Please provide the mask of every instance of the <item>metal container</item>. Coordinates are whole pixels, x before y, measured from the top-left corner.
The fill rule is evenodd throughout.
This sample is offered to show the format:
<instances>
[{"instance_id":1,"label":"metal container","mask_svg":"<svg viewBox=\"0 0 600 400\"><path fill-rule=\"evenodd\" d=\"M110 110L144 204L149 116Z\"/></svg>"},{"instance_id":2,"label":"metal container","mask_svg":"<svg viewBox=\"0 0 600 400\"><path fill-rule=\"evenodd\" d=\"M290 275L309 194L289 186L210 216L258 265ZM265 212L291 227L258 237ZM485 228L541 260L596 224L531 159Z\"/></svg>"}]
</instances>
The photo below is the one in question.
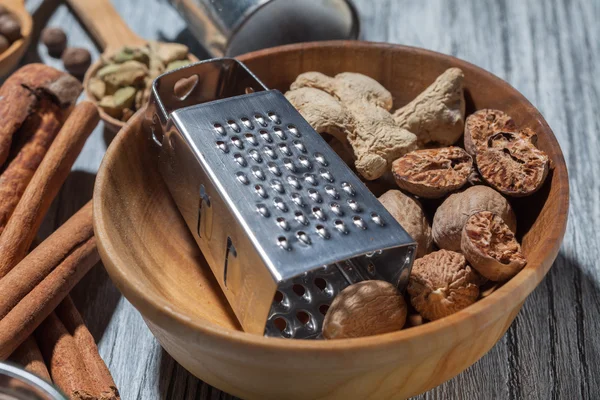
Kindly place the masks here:
<instances>
[{"instance_id":1,"label":"metal container","mask_svg":"<svg viewBox=\"0 0 600 400\"><path fill-rule=\"evenodd\" d=\"M21 368L9 363L0 362L0 400L68 400L63 394L52 385L41 378Z\"/></svg>"},{"instance_id":2,"label":"metal container","mask_svg":"<svg viewBox=\"0 0 600 400\"><path fill-rule=\"evenodd\" d=\"M292 43L325 40L357 39L359 34L359 18L355 7L350 0L170 0L187 22L191 31L213 57L234 56L259 49Z\"/></svg>"},{"instance_id":3,"label":"metal container","mask_svg":"<svg viewBox=\"0 0 600 400\"><path fill-rule=\"evenodd\" d=\"M228 58L202 62L164 74L154 81L150 102L145 114L145 130L159 152L157 161L162 177L244 330L254 333L291 338L319 338L326 309L338 293L352 283L370 279L385 280L401 288L407 283L416 248L414 241L350 169L278 90L268 90L241 62ZM174 94L174 88L180 80L196 82L186 93Z\"/></svg>"}]
</instances>

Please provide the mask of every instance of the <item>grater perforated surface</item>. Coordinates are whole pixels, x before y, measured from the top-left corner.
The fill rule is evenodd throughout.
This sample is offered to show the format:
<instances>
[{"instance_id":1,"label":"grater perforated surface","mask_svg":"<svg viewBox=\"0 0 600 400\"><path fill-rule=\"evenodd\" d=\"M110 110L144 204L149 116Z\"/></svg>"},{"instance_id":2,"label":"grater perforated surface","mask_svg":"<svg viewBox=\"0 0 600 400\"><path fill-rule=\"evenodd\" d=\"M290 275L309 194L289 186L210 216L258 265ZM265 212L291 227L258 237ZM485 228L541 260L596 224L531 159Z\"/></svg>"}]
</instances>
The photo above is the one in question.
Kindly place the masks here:
<instances>
[{"instance_id":1,"label":"grater perforated surface","mask_svg":"<svg viewBox=\"0 0 600 400\"><path fill-rule=\"evenodd\" d=\"M414 255L415 243L350 169L302 117L280 92L267 89L244 65L233 59L217 59L205 61L164 74L153 82L151 99L145 114L145 126L149 140L156 144L160 173L185 221L243 328L249 332L288 338L319 338L327 307L340 290L352 283L367 279L382 279L401 287L406 284ZM183 97L174 96L173 88L177 80L198 76L197 85Z\"/></svg>"},{"instance_id":2,"label":"grater perforated surface","mask_svg":"<svg viewBox=\"0 0 600 400\"><path fill-rule=\"evenodd\" d=\"M205 164L219 186L228 189L221 192L233 210L243 221L246 232L252 239L274 279L279 282L278 295L286 299L282 302L275 301L269 315L266 333L288 337L308 336L319 332L323 317L322 306L328 304L337 293L351 282L372 278L394 278L374 269L369 276L345 276L335 263L354 257L397 246L399 242L412 242L409 237L354 174L291 105L279 91L267 91L212 102L186 108L173 113L174 122L205 159ZM325 277L329 290L319 290L314 283L317 268ZM301 285L305 294L300 296L292 290L294 285ZM397 260L396 265L410 264L412 254L405 260ZM308 314L308 323L299 315L298 311ZM311 276L302 275L307 271L316 271ZM281 318L286 326L283 330Z\"/></svg>"}]
</instances>

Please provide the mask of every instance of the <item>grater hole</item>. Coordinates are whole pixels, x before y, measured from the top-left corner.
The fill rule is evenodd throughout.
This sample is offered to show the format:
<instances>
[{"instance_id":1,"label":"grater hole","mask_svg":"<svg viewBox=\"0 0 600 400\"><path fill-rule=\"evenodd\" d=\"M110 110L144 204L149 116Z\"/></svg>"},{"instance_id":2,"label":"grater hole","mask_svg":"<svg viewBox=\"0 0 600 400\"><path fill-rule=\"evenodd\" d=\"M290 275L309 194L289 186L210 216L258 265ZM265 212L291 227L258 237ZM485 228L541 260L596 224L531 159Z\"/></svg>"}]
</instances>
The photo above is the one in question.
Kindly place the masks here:
<instances>
[{"instance_id":1,"label":"grater hole","mask_svg":"<svg viewBox=\"0 0 600 400\"><path fill-rule=\"evenodd\" d=\"M214 123L213 126L216 132L221 135L225 135L226 134L224 129L222 125L219 123Z\"/></svg>"},{"instance_id":2,"label":"grater hole","mask_svg":"<svg viewBox=\"0 0 600 400\"><path fill-rule=\"evenodd\" d=\"M182 101L186 100L193 92L196 88L199 81L199 77L196 73L188 77L179 79L173 86L173 92L176 98Z\"/></svg>"},{"instance_id":3,"label":"grater hole","mask_svg":"<svg viewBox=\"0 0 600 400\"><path fill-rule=\"evenodd\" d=\"M329 308L329 306L324 304L320 306L319 305L319 310L322 315L326 315L327 312Z\"/></svg>"},{"instance_id":4,"label":"grater hole","mask_svg":"<svg viewBox=\"0 0 600 400\"><path fill-rule=\"evenodd\" d=\"M287 127L290 133L292 133L294 136L299 137L301 136L298 130L295 126L290 124Z\"/></svg>"},{"instance_id":5,"label":"grater hole","mask_svg":"<svg viewBox=\"0 0 600 400\"><path fill-rule=\"evenodd\" d=\"M273 112L268 112L268 114L267 114L270 120L275 123L278 124L281 122L278 116L278 115Z\"/></svg>"},{"instance_id":6,"label":"grater hole","mask_svg":"<svg viewBox=\"0 0 600 400\"><path fill-rule=\"evenodd\" d=\"M327 282L322 278L316 278L314 281L315 286L321 290L322 291L324 291L325 290L327 286Z\"/></svg>"},{"instance_id":7,"label":"grater hole","mask_svg":"<svg viewBox=\"0 0 600 400\"><path fill-rule=\"evenodd\" d=\"M241 120L244 126L248 129L253 129L254 127L251 122L247 117L242 117Z\"/></svg>"},{"instance_id":8,"label":"grater hole","mask_svg":"<svg viewBox=\"0 0 600 400\"><path fill-rule=\"evenodd\" d=\"M279 291L276 291L273 302L276 304L280 304L283 300L284 299L284 295Z\"/></svg>"},{"instance_id":9,"label":"grater hole","mask_svg":"<svg viewBox=\"0 0 600 400\"><path fill-rule=\"evenodd\" d=\"M305 287L299 284L294 284L292 288L292 289L299 297L303 297L306 292L306 291Z\"/></svg>"},{"instance_id":10,"label":"grater hole","mask_svg":"<svg viewBox=\"0 0 600 400\"><path fill-rule=\"evenodd\" d=\"M283 333L286 330L287 326L287 322L284 318L278 317L273 320L273 323L278 330Z\"/></svg>"},{"instance_id":11,"label":"grater hole","mask_svg":"<svg viewBox=\"0 0 600 400\"><path fill-rule=\"evenodd\" d=\"M240 132L241 130L238 124L233 120L228 120L227 122L229 126L232 130L236 132Z\"/></svg>"},{"instance_id":12,"label":"grater hole","mask_svg":"<svg viewBox=\"0 0 600 400\"><path fill-rule=\"evenodd\" d=\"M299 311L296 313L296 317L303 325L307 325L310 322L311 318L309 314L307 312L303 311Z\"/></svg>"}]
</instances>

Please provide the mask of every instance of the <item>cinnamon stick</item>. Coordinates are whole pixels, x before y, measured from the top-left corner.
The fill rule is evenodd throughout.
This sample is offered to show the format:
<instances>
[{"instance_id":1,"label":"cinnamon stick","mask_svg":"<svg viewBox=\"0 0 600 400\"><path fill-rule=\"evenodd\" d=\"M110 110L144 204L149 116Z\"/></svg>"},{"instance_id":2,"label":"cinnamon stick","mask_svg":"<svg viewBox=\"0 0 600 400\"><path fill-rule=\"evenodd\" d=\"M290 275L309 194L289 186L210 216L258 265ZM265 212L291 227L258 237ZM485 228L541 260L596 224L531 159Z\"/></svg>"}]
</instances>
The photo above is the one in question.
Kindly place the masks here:
<instances>
[{"instance_id":1,"label":"cinnamon stick","mask_svg":"<svg viewBox=\"0 0 600 400\"><path fill-rule=\"evenodd\" d=\"M0 176L0 235L32 177L42 160L64 121L63 111L49 99L44 98L39 101L39 109L27 118L20 131L30 134L23 138L25 143L21 146L16 156L8 165L5 171Z\"/></svg>"},{"instance_id":2,"label":"cinnamon stick","mask_svg":"<svg viewBox=\"0 0 600 400\"><path fill-rule=\"evenodd\" d=\"M75 250L84 244L94 235L92 223L92 209L90 202L68 220L48 238L31 251L28 256L4 277L0 279L0 317L0 321L26 296L31 292Z\"/></svg>"},{"instance_id":3,"label":"cinnamon stick","mask_svg":"<svg viewBox=\"0 0 600 400\"><path fill-rule=\"evenodd\" d=\"M119 398L119 393L112 377L106 365L100 356L94 339L89 331L71 298L68 295L58 306L55 312L73 338L88 375L94 387L92 394L106 400L113 400ZM69 371L59 371L62 374ZM58 382L56 378L53 379Z\"/></svg>"},{"instance_id":4,"label":"cinnamon stick","mask_svg":"<svg viewBox=\"0 0 600 400\"><path fill-rule=\"evenodd\" d=\"M94 390L93 384L86 370L84 361L80 355L75 341L57 315L53 311L41 324L34 334L39 344L43 355L49 368L52 379L57 386L64 391L70 399L90 399L99 398L93 396Z\"/></svg>"},{"instance_id":5,"label":"cinnamon stick","mask_svg":"<svg viewBox=\"0 0 600 400\"><path fill-rule=\"evenodd\" d=\"M24 341L10 357L10 361L22 366L26 370L44 379L49 382L52 382L50 376L49 372L37 343L33 336L30 336Z\"/></svg>"},{"instance_id":6,"label":"cinnamon stick","mask_svg":"<svg viewBox=\"0 0 600 400\"><path fill-rule=\"evenodd\" d=\"M92 207L90 202L64 224L60 228L37 247L6 276L0 280L1 290L9 294L11 299L3 303L3 309L10 308L5 316L0 319L0 360L6 359L58 305L75 285L99 260L95 239L92 235ZM44 277L37 274L38 270L48 274ZM83 235L78 232L88 232ZM11 292L13 285L15 290Z\"/></svg>"},{"instance_id":7,"label":"cinnamon stick","mask_svg":"<svg viewBox=\"0 0 600 400\"><path fill-rule=\"evenodd\" d=\"M87 138L99 121L99 115L95 106L87 100L77 105L58 134L26 189L0 237L0 278L6 275L26 254L49 207L69 173Z\"/></svg>"},{"instance_id":8,"label":"cinnamon stick","mask_svg":"<svg viewBox=\"0 0 600 400\"><path fill-rule=\"evenodd\" d=\"M30 64L21 68L9 77L0 88L0 130L0 167L5 163L9 155L12 142L14 137L28 117L36 111L39 99L48 95L61 108L66 109L72 106L81 92L82 88L75 78L65 73L43 64Z\"/></svg>"}]
</instances>

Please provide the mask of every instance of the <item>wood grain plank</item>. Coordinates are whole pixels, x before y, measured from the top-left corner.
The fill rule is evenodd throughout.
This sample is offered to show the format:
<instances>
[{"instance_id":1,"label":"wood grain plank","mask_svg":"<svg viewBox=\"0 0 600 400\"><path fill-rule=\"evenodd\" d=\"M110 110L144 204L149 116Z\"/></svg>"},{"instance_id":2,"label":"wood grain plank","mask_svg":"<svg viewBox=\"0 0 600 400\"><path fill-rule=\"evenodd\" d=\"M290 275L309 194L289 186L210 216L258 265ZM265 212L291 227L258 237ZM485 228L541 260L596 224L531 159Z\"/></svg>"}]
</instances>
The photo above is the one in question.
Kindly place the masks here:
<instances>
[{"instance_id":1,"label":"wood grain plank","mask_svg":"<svg viewBox=\"0 0 600 400\"><path fill-rule=\"evenodd\" d=\"M530 99L542 112L561 143L569 168L572 195L569 225L562 250L548 277L528 299L512 327L493 349L478 362L454 379L417 398L424 399L460 398L465 399L493 398L502 399L594 398L600 397L600 337L600 269L598 265L600 234L596 227L600 222L600 182L595 178L600 161L598 110L600 106L600 33L596 22L600 19L600 2L593 0L533 0L525 2L518 0L429 0L420 2L408 0L355 0L362 14L363 38L423 47L454 55L478 65L507 80ZM232 397L195 379L162 350L147 328L139 314L116 290L99 265L75 288L74 296L125 399L228 399ZM74 170L50 212L42 231L44 236L62 222L90 197L93 177L107 145L100 126L92 135L75 165ZM113 0L113 4L134 30L142 37L193 42L180 17L166 2L158 0L131 0L126 2ZM59 5L49 18L49 25L62 27L68 32L70 44L91 49L95 58L99 52L65 5ZM23 62L43 61L60 69L60 61L48 57L42 45L34 45ZM29 11L40 10L41 0L27 1ZM39 13L36 20L45 21L48 17ZM138 12L143 2L144 12Z\"/></svg>"}]
</instances>

